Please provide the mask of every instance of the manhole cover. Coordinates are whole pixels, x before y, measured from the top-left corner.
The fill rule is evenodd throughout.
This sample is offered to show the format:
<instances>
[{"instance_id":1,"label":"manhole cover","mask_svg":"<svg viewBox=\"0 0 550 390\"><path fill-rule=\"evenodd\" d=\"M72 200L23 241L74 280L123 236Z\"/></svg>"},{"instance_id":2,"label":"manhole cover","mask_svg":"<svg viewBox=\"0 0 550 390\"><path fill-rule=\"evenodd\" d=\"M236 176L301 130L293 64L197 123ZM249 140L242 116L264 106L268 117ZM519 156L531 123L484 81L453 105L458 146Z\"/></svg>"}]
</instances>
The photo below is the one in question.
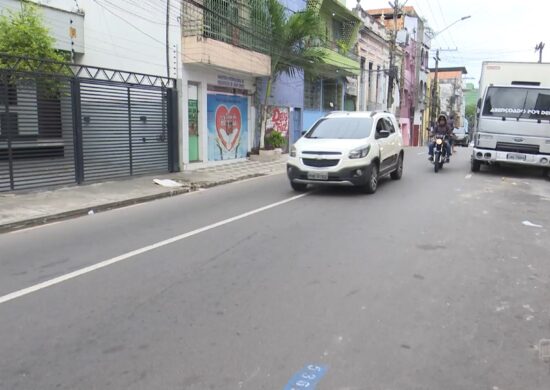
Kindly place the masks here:
<instances>
[{"instance_id":1,"label":"manhole cover","mask_svg":"<svg viewBox=\"0 0 550 390\"><path fill-rule=\"evenodd\" d=\"M539 347L540 359L546 362L550 362L550 339L541 339L539 343Z\"/></svg>"}]
</instances>

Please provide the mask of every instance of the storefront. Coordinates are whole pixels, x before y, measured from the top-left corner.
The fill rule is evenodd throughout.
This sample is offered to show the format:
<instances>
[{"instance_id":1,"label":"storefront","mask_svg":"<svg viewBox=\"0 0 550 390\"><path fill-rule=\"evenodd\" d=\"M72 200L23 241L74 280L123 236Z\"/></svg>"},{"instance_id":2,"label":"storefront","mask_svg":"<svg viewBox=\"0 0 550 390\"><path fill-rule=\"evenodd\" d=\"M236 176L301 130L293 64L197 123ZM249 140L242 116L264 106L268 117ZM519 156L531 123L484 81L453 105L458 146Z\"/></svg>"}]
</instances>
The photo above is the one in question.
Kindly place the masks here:
<instances>
[{"instance_id":1,"label":"storefront","mask_svg":"<svg viewBox=\"0 0 550 390\"><path fill-rule=\"evenodd\" d=\"M184 72L184 81L186 94L183 98L183 130L182 139L183 165L194 164L206 165L231 160L245 159L251 147L256 114L256 110L253 106L253 97L255 90L255 77L231 74L202 67L195 67L187 66Z\"/></svg>"}]
</instances>

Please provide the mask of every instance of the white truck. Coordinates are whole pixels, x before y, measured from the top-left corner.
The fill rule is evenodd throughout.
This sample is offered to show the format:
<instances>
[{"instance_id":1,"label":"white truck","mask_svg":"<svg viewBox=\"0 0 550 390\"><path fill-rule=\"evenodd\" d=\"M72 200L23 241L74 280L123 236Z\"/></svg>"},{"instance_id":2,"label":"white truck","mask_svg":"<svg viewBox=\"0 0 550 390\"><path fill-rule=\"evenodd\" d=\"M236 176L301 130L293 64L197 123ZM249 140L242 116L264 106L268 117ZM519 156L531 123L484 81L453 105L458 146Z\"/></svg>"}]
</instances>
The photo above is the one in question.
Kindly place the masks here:
<instances>
[{"instance_id":1,"label":"white truck","mask_svg":"<svg viewBox=\"0 0 550 390\"><path fill-rule=\"evenodd\" d=\"M471 161L471 171L478 172L482 164L490 164L505 163L540 167L544 168L545 175L549 176L550 160L550 63L492 62L483 62L479 88L480 96L477 107L477 116L473 140L474 146Z\"/></svg>"}]
</instances>

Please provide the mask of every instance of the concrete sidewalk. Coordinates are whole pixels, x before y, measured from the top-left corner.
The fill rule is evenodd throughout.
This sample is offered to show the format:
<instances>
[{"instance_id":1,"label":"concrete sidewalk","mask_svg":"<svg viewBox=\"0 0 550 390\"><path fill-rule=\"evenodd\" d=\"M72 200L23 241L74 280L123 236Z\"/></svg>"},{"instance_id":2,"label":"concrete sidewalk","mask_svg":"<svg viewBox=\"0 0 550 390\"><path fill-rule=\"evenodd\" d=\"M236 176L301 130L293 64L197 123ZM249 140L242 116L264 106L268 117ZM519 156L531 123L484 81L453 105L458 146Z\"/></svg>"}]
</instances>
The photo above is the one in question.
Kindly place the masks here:
<instances>
[{"instance_id":1,"label":"concrete sidewalk","mask_svg":"<svg viewBox=\"0 0 550 390\"><path fill-rule=\"evenodd\" d=\"M286 156L279 160L272 162L242 161L204 168L188 170L178 173L136 177L127 179L76 186L63 187L51 190L43 190L21 193L0 193L0 233L47 223L69 218L103 211L181 194L200 189L265 175L285 172ZM183 185L177 188L167 188L154 183L153 179L171 179Z\"/></svg>"}]
</instances>

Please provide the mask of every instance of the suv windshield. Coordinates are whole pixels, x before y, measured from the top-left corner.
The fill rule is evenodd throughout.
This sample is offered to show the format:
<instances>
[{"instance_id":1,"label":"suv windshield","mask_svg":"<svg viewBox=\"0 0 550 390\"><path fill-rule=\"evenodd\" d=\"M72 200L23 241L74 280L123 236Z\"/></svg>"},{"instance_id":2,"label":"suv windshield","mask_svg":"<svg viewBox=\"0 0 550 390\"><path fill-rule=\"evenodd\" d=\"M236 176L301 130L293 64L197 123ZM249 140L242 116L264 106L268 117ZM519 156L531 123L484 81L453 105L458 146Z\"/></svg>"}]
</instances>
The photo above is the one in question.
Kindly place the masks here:
<instances>
[{"instance_id":1,"label":"suv windshield","mask_svg":"<svg viewBox=\"0 0 550 390\"><path fill-rule=\"evenodd\" d=\"M330 139L357 139L366 138L370 135L372 124L372 118L343 117L341 118L328 118L322 119L304 136L307 138Z\"/></svg>"},{"instance_id":2,"label":"suv windshield","mask_svg":"<svg viewBox=\"0 0 550 390\"><path fill-rule=\"evenodd\" d=\"M511 87L490 87L487 92L483 109L483 116L502 118L521 118L550 120L550 89Z\"/></svg>"}]
</instances>

